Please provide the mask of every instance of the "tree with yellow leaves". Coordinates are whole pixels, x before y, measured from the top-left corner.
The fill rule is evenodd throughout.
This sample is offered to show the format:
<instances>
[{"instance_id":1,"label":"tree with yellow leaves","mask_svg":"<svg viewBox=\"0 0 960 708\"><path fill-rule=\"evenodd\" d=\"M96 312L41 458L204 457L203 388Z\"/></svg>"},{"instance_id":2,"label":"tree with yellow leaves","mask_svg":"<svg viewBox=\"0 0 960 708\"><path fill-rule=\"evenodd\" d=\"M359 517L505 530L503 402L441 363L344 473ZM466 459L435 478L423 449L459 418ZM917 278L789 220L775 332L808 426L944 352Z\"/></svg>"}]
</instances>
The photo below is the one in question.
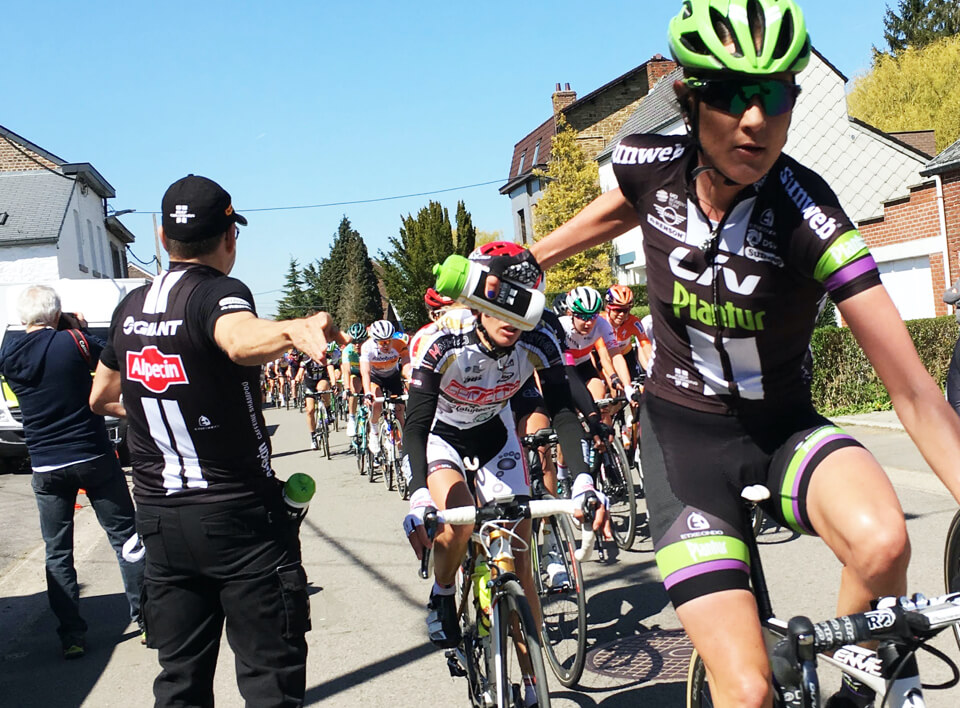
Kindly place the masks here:
<instances>
[{"instance_id":1,"label":"tree with yellow leaves","mask_svg":"<svg viewBox=\"0 0 960 708\"><path fill-rule=\"evenodd\" d=\"M600 194L597 163L586 158L577 140L577 134L560 113L557 123L557 133L552 140L551 157L546 170L538 170L534 172L546 185L536 206L534 224L535 240L542 238L569 220ZM546 288L548 292L567 291L578 285L589 285L605 291L612 279L611 261L613 248L608 243L574 255L548 270Z\"/></svg>"},{"instance_id":2,"label":"tree with yellow leaves","mask_svg":"<svg viewBox=\"0 0 960 708\"><path fill-rule=\"evenodd\" d=\"M865 75L855 79L853 89L848 97L849 114L887 132L935 129L937 150L941 151L960 138L960 93L957 89L957 78L960 74L960 34L932 42L920 48L908 47L894 55L877 52L872 70Z\"/></svg>"}]
</instances>

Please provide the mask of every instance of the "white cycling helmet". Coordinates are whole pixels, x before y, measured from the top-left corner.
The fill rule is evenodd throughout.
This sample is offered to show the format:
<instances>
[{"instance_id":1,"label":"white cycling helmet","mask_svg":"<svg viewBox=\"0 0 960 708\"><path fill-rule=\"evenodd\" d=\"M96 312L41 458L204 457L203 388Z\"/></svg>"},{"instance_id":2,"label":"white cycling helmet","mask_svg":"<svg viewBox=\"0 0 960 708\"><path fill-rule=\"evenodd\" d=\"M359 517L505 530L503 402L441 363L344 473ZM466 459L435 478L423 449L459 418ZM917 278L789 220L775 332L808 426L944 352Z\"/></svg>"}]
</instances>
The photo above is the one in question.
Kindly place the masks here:
<instances>
[{"instance_id":1,"label":"white cycling helmet","mask_svg":"<svg viewBox=\"0 0 960 708\"><path fill-rule=\"evenodd\" d=\"M395 328L393 324L387 320L379 320L372 323L369 328L370 336L376 340L388 340L392 338L395 332Z\"/></svg>"},{"instance_id":2,"label":"white cycling helmet","mask_svg":"<svg viewBox=\"0 0 960 708\"><path fill-rule=\"evenodd\" d=\"M586 286L578 286L570 291L567 298L567 306L575 315L590 316L596 315L600 310L602 306L602 298L600 294L596 289Z\"/></svg>"}]
</instances>

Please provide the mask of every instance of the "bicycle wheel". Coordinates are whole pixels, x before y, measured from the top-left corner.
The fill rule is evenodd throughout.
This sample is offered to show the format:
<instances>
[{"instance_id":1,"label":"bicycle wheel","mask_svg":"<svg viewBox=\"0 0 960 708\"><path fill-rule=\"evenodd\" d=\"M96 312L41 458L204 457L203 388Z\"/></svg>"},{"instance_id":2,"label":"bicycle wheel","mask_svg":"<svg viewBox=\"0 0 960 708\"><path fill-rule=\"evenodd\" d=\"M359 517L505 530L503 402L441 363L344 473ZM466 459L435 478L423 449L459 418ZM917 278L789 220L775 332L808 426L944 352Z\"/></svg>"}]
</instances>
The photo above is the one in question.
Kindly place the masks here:
<instances>
[{"instance_id":1,"label":"bicycle wheel","mask_svg":"<svg viewBox=\"0 0 960 708\"><path fill-rule=\"evenodd\" d=\"M394 476L394 471L390 451L391 443L387 428L387 424L385 420L381 419L378 429L378 433L380 446L380 453L383 464L383 479L388 491L393 491Z\"/></svg>"},{"instance_id":2,"label":"bicycle wheel","mask_svg":"<svg viewBox=\"0 0 960 708\"><path fill-rule=\"evenodd\" d=\"M714 704L711 696L707 679L705 665L694 648L690 661L686 686L686 708L712 708Z\"/></svg>"},{"instance_id":3,"label":"bicycle wheel","mask_svg":"<svg viewBox=\"0 0 960 708\"><path fill-rule=\"evenodd\" d=\"M550 702L547 674L543 662L538 631L533 622L533 616L519 583L513 579L504 583L497 595L492 630L494 641L493 649L496 656L495 695L497 708L521 708L525 705L523 677L526 672L521 668L520 657L526 655L534 682L538 708L549 708Z\"/></svg>"},{"instance_id":4,"label":"bicycle wheel","mask_svg":"<svg viewBox=\"0 0 960 708\"><path fill-rule=\"evenodd\" d=\"M586 650L586 596L581 567L575 556L577 545L572 526L566 514L542 519L532 536L531 558L534 565L534 580L540 600L542 617L540 632L544 651L550 668L564 686L571 687L576 685L583 672ZM556 563L559 559L563 566L563 576L555 572L552 581L545 562L545 548L540 539L542 533L544 537L551 533L556 542L555 548L559 558L550 556L548 561Z\"/></svg>"},{"instance_id":5,"label":"bicycle wheel","mask_svg":"<svg viewBox=\"0 0 960 708\"><path fill-rule=\"evenodd\" d=\"M946 588L947 592L955 592L960 590L960 510L953 517L947 533L944 554L944 565ZM958 646L960 646L960 628L954 625L953 630Z\"/></svg>"},{"instance_id":6,"label":"bicycle wheel","mask_svg":"<svg viewBox=\"0 0 960 708\"><path fill-rule=\"evenodd\" d=\"M320 417L321 418L320 425L322 426L323 436L323 452L327 460L331 459L329 426L329 420L324 409ZM321 404L321 410L323 407Z\"/></svg>"},{"instance_id":7,"label":"bicycle wheel","mask_svg":"<svg viewBox=\"0 0 960 708\"><path fill-rule=\"evenodd\" d=\"M369 448L369 436L377 433L370 429L369 420L364 422L364 433L363 438L364 446L360 453L366 458L366 463L368 478L368 482L373 483L374 479L374 457Z\"/></svg>"},{"instance_id":8,"label":"bicycle wheel","mask_svg":"<svg viewBox=\"0 0 960 708\"><path fill-rule=\"evenodd\" d=\"M618 547L622 549L629 549L634 541L636 533L637 517L635 487L621 442L615 438L609 445L610 449L601 456L600 482L602 491L608 498L610 506L609 513L614 537Z\"/></svg>"},{"instance_id":9,"label":"bicycle wheel","mask_svg":"<svg viewBox=\"0 0 960 708\"><path fill-rule=\"evenodd\" d=\"M354 449L357 459L357 464L358 470L361 475L365 475L366 451L366 441L363 432L363 421L358 419L356 424L357 428L353 441Z\"/></svg>"},{"instance_id":10,"label":"bicycle wheel","mask_svg":"<svg viewBox=\"0 0 960 708\"><path fill-rule=\"evenodd\" d=\"M462 640L460 648L463 665L468 681L468 696L473 708L485 708L490 705L492 678L489 670L492 665L492 643L489 631L489 617L481 622L478 616L477 600L471 596L472 583L469 569L473 566L472 555L468 554L468 557L457 573L457 595L459 599L458 606L463 608L460 618Z\"/></svg>"}]
</instances>

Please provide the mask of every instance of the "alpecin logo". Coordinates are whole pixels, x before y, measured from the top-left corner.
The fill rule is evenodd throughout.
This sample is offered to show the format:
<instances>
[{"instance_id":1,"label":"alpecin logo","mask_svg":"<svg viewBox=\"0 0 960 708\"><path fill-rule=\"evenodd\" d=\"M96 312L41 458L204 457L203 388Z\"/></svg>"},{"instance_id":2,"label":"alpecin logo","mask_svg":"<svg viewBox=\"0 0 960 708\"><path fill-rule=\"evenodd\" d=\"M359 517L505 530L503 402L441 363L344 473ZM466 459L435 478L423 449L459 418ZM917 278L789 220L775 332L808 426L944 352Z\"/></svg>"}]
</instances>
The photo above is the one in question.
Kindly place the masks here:
<instances>
[{"instance_id":1,"label":"alpecin logo","mask_svg":"<svg viewBox=\"0 0 960 708\"><path fill-rule=\"evenodd\" d=\"M189 383L181 357L177 355L168 355L163 353L155 346L149 346L137 352L127 351L126 358L127 378L140 383L151 392L159 394L164 392L172 385Z\"/></svg>"}]
</instances>

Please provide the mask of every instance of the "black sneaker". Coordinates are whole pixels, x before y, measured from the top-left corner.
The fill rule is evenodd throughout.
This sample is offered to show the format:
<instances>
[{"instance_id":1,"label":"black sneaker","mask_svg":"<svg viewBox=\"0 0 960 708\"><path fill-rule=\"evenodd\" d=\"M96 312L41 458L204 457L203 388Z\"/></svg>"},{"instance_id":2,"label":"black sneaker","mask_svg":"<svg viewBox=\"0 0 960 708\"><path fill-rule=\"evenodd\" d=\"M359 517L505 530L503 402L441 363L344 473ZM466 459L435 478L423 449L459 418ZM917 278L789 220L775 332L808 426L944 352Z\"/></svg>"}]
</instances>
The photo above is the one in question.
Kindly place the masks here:
<instances>
[{"instance_id":1,"label":"black sneaker","mask_svg":"<svg viewBox=\"0 0 960 708\"><path fill-rule=\"evenodd\" d=\"M427 607L428 613L426 621L430 640L436 646L442 648L453 648L459 646L461 635L457 614L456 595L436 595L431 593Z\"/></svg>"},{"instance_id":2,"label":"black sneaker","mask_svg":"<svg viewBox=\"0 0 960 708\"><path fill-rule=\"evenodd\" d=\"M66 637L62 640L63 658L67 660L77 659L83 657L85 653L85 642L83 636L79 635Z\"/></svg>"}]
</instances>

